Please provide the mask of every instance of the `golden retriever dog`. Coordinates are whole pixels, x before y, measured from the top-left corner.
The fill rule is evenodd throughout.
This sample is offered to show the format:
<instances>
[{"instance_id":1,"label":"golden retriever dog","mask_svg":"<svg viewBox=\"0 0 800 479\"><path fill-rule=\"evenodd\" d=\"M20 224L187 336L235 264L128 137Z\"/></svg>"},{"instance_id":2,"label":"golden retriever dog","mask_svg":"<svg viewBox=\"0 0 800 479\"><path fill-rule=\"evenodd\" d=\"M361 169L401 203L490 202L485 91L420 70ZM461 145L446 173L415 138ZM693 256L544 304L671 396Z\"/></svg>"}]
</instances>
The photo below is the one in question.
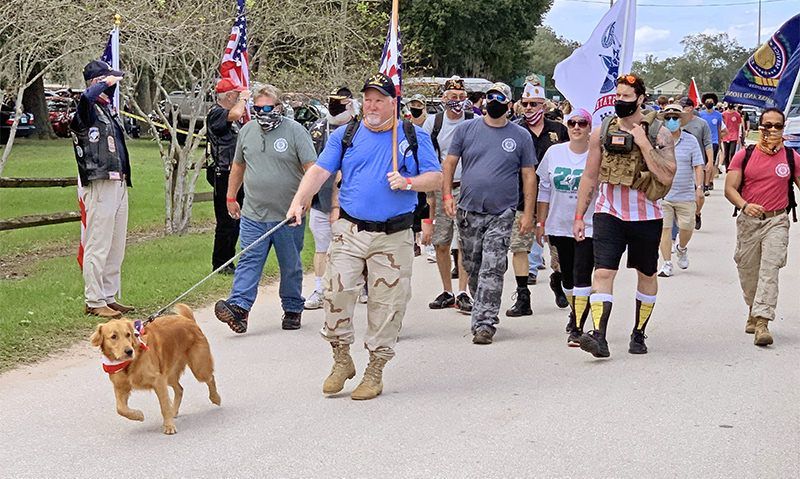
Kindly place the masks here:
<instances>
[{"instance_id":1,"label":"golden retriever dog","mask_svg":"<svg viewBox=\"0 0 800 479\"><path fill-rule=\"evenodd\" d=\"M137 329L141 323L123 319L112 320L98 326L90 339L92 345L100 348L103 355L103 367L113 385L116 398L117 413L131 420L144 421L144 416L141 411L129 408L128 400L132 389L152 389L158 398L163 419L163 433L169 435L177 433L173 418L178 414L183 394L179 379L188 365L197 380L208 385L209 399L213 404L220 405L221 401L215 384L213 359L207 339L195 321L192 310L182 303L175 306L177 314L158 318L145 326L140 333ZM170 400L168 386L174 390L174 400Z\"/></svg>"}]
</instances>

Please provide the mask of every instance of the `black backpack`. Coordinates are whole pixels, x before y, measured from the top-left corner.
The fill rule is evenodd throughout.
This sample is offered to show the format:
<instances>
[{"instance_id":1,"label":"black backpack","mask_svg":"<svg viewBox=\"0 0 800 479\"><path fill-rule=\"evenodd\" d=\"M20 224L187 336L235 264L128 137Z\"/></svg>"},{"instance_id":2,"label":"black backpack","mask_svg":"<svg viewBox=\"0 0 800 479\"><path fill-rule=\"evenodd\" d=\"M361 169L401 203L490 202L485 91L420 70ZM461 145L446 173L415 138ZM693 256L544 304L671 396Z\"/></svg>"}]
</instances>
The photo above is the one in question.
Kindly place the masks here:
<instances>
[{"instance_id":1,"label":"black backpack","mask_svg":"<svg viewBox=\"0 0 800 479\"><path fill-rule=\"evenodd\" d=\"M410 149L411 152L419 171L418 148L418 142L414 124L407 120L402 120L402 126L408 145L407 149L403 153L404 158ZM352 146L354 138L361 124L360 120L354 119L349 122L346 127L341 144L342 145L340 163L344 159L347 149ZM426 193L422 192L418 192L418 202L414 212L415 231L418 231L422 220L429 217L429 208ZM340 181L339 187L342 186Z\"/></svg>"},{"instance_id":2,"label":"black backpack","mask_svg":"<svg viewBox=\"0 0 800 479\"><path fill-rule=\"evenodd\" d=\"M445 112L440 112L435 115L434 120L434 125L432 130L430 136L434 149L441 160L440 147L438 141L438 136L442 128ZM474 111L465 111L465 120L470 120L474 118Z\"/></svg>"},{"instance_id":3,"label":"black backpack","mask_svg":"<svg viewBox=\"0 0 800 479\"><path fill-rule=\"evenodd\" d=\"M797 216L796 211L797 205L794 190L795 166L794 153L792 148L784 147L786 155L786 159L790 170L789 179L788 199L787 214L791 212L793 222L797 222ZM742 176L738 191L741 195L745 181L745 169L756 145L748 145L745 150L745 155L743 159L741 168ZM733 215L735 218L738 215L739 209L735 207Z\"/></svg>"}]
</instances>

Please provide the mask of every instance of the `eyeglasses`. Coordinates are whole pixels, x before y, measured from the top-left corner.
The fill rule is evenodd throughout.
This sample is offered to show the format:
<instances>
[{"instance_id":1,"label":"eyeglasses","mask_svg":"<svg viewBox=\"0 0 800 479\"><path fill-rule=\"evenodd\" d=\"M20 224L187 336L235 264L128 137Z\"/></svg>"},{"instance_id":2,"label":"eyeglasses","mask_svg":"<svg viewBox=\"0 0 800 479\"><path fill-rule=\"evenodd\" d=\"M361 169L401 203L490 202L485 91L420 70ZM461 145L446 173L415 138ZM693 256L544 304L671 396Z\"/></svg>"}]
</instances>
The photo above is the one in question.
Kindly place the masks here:
<instances>
[{"instance_id":1,"label":"eyeglasses","mask_svg":"<svg viewBox=\"0 0 800 479\"><path fill-rule=\"evenodd\" d=\"M530 101L521 101L520 103L524 108L533 107L538 107L544 105L544 102Z\"/></svg>"},{"instance_id":2,"label":"eyeglasses","mask_svg":"<svg viewBox=\"0 0 800 479\"><path fill-rule=\"evenodd\" d=\"M567 121L567 126L570 128L577 126L581 128L585 128L588 127L589 123L587 120L583 119L577 120L573 120L571 119Z\"/></svg>"},{"instance_id":3,"label":"eyeglasses","mask_svg":"<svg viewBox=\"0 0 800 479\"><path fill-rule=\"evenodd\" d=\"M759 125L759 129L766 130L783 130L784 128L784 124L782 123L766 123Z\"/></svg>"},{"instance_id":4,"label":"eyeglasses","mask_svg":"<svg viewBox=\"0 0 800 479\"><path fill-rule=\"evenodd\" d=\"M618 78L617 83L623 82L631 86L632 86L636 83L637 79L635 76L629 74L627 75L622 75Z\"/></svg>"},{"instance_id":5,"label":"eyeglasses","mask_svg":"<svg viewBox=\"0 0 800 479\"><path fill-rule=\"evenodd\" d=\"M680 120L680 116L678 115L667 115L663 117L666 120Z\"/></svg>"},{"instance_id":6,"label":"eyeglasses","mask_svg":"<svg viewBox=\"0 0 800 479\"><path fill-rule=\"evenodd\" d=\"M255 104L252 108L255 113L269 113L276 107L273 105L255 106Z\"/></svg>"},{"instance_id":7,"label":"eyeglasses","mask_svg":"<svg viewBox=\"0 0 800 479\"><path fill-rule=\"evenodd\" d=\"M509 100L506 96L500 93L492 92L487 95L487 101L496 101L500 103L507 103Z\"/></svg>"}]
</instances>

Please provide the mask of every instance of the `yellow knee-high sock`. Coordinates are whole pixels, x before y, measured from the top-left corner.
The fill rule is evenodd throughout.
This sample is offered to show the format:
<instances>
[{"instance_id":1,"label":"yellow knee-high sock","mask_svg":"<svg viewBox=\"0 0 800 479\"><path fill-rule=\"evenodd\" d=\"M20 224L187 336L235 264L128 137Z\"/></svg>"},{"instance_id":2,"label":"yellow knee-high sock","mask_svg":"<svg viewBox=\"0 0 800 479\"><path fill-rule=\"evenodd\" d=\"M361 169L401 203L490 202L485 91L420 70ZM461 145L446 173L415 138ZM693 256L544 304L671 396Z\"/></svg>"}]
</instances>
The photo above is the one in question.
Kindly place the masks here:
<instances>
[{"instance_id":1,"label":"yellow knee-high sock","mask_svg":"<svg viewBox=\"0 0 800 479\"><path fill-rule=\"evenodd\" d=\"M613 304L613 295L600 293L595 293L590 296L590 301L594 330L605 336L608 321Z\"/></svg>"},{"instance_id":2,"label":"yellow knee-high sock","mask_svg":"<svg viewBox=\"0 0 800 479\"><path fill-rule=\"evenodd\" d=\"M575 316L575 326L582 331L586 320L588 317L590 309L590 303L589 298L591 291L591 287L576 287L573 292L572 305L573 303L573 309ZM600 311L600 315L602 315L602 311Z\"/></svg>"},{"instance_id":3,"label":"yellow knee-high sock","mask_svg":"<svg viewBox=\"0 0 800 479\"><path fill-rule=\"evenodd\" d=\"M636 298L636 319L635 330L643 333L650 318L655 305L656 299L656 295L646 295L637 291Z\"/></svg>"}]
</instances>

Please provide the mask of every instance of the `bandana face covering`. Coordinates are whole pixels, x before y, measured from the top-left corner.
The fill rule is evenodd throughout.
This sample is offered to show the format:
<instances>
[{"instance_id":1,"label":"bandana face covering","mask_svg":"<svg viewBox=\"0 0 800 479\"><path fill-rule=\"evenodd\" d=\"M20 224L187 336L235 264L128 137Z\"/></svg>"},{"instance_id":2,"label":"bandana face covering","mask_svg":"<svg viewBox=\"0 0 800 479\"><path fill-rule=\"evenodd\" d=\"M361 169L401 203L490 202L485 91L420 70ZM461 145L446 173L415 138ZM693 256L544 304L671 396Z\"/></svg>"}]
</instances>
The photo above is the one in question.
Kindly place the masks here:
<instances>
[{"instance_id":1,"label":"bandana face covering","mask_svg":"<svg viewBox=\"0 0 800 479\"><path fill-rule=\"evenodd\" d=\"M390 117L390 118L380 125L376 127L371 126L367 121L366 118L363 121L364 126L368 128L371 132L379 133L389 131L393 127L394 123L394 117Z\"/></svg>"},{"instance_id":2,"label":"bandana face covering","mask_svg":"<svg viewBox=\"0 0 800 479\"><path fill-rule=\"evenodd\" d=\"M457 114L463 113L462 112L464 108L464 102L457 100L447 100L445 104L447 109L451 110L452 111Z\"/></svg>"},{"instance_id":3,"label":"bandana face covering","mask_svg":"<svg viewBox=\"0 0 800 479\"><path fill-rule=\"evenodd\" d=\"M544 114L544 108L536 112L527 112L524 114L526 122L529 126L534 126L541 122Z\"/></svg>"},{"instance_id":4,"label":"bandana face covering","mask_svg":"<svg viewBox=\"0 0 800 479\"><path fill-rule=\"evenodd\" d=\"M775 155L779 150L783 142L781 131L761 130L760 141L759 139L758 148L765 153L769 155Z\"/></svg>"},{"instance_id":5,"label":"bandana face covering","mask_svg":"<svg viewBox=\"0 0 800 479\"><path fill-rule=\"evenodd\" d=\"M258 123L261 127L263 131L267 132L275 129L281 124L283 117L280 112L273 109L272 111L268 112L263 112L263 111L256 113L255 118Z\"/></svg>"}]
</instances>

